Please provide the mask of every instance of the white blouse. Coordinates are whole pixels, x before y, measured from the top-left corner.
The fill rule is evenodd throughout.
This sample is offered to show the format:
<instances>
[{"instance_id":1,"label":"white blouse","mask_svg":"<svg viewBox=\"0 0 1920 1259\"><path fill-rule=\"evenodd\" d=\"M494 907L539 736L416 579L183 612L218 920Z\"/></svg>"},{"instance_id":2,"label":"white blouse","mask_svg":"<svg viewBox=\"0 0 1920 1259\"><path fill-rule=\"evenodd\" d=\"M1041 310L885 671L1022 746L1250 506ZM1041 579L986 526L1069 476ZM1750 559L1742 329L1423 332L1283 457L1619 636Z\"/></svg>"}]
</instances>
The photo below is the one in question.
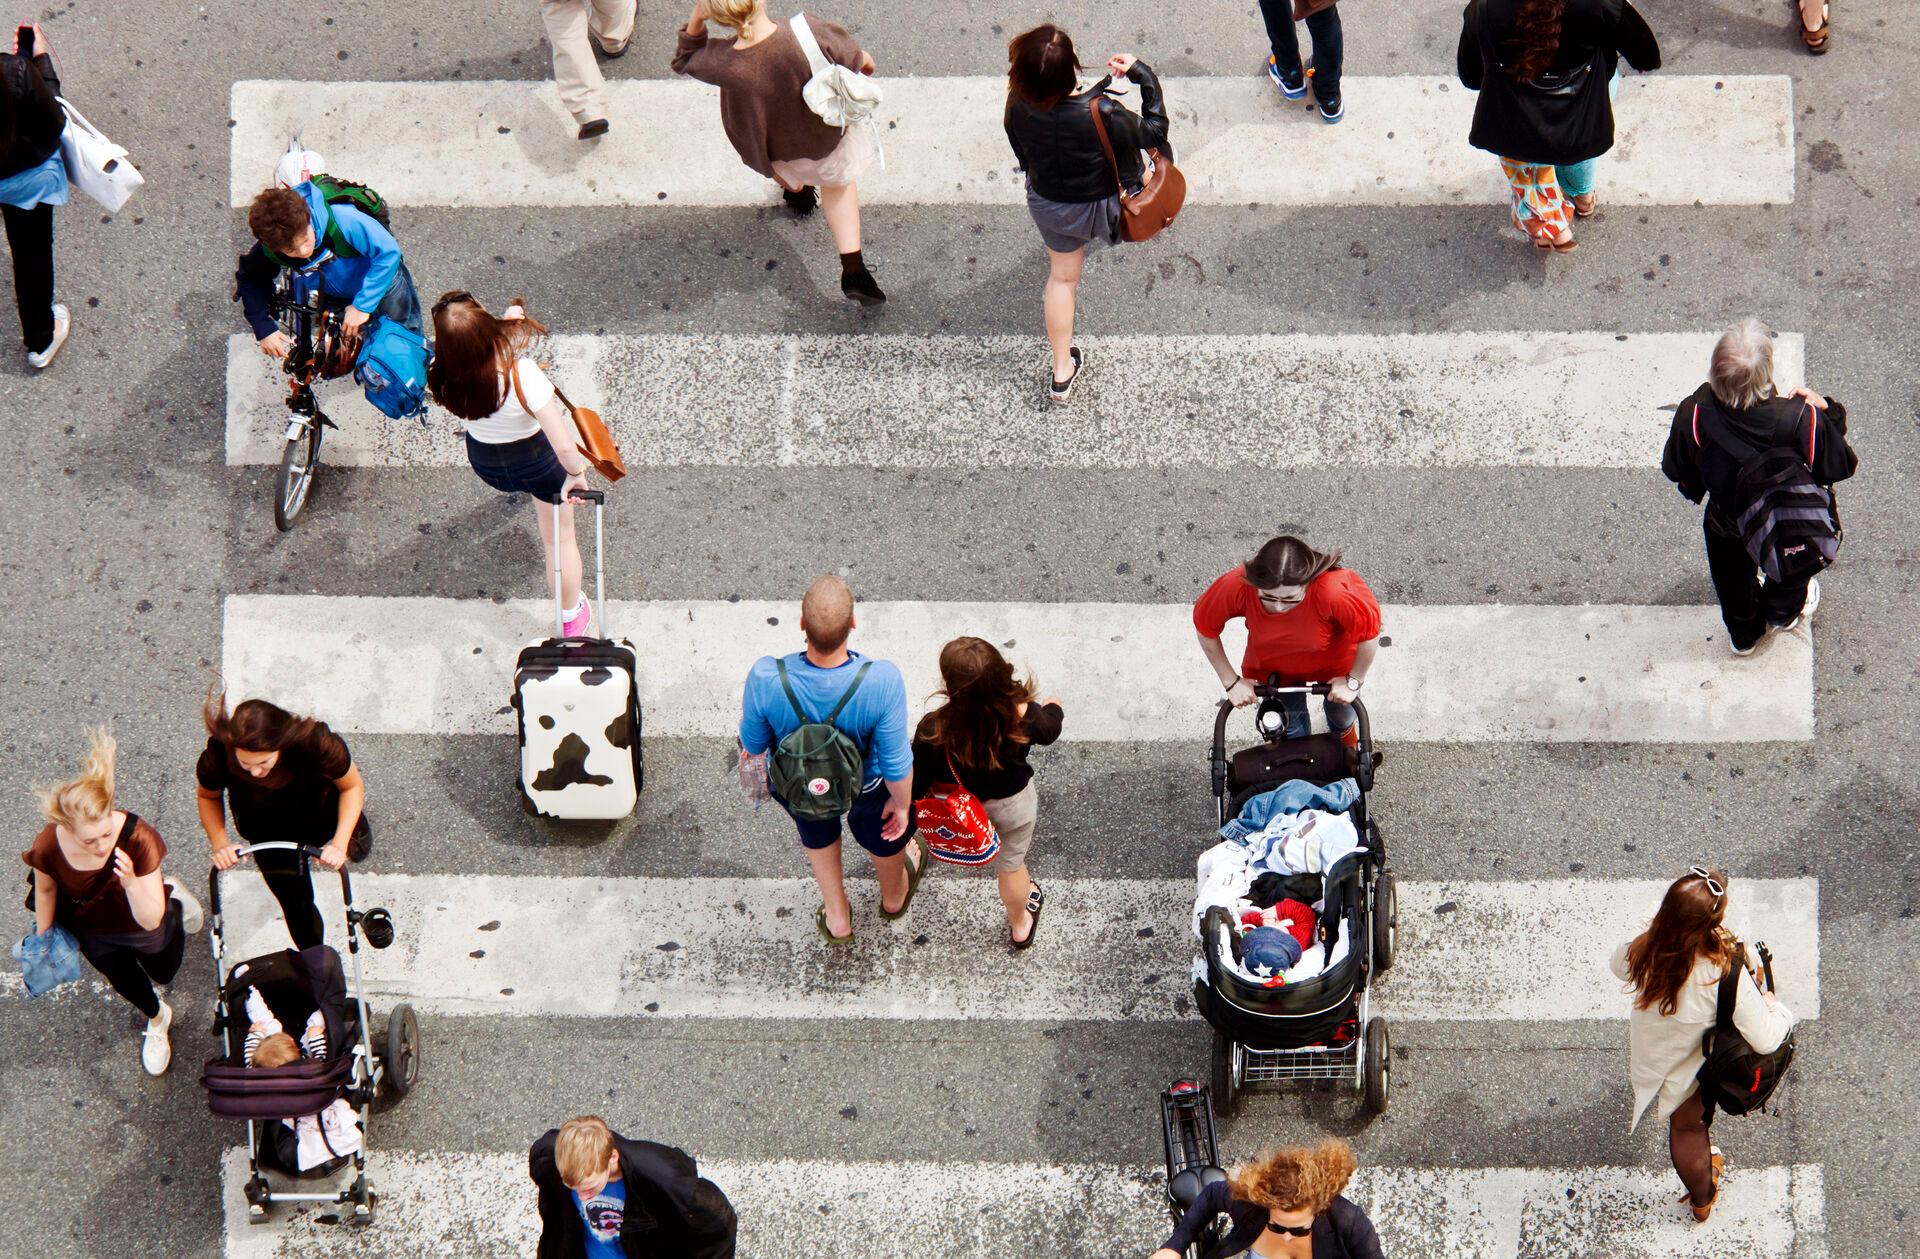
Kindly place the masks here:
<instances>
[{"instance_id":1,"label":"white blouse","mask_svg":"<svg viewBox=\"0 0 1920 1259\"><path fill-rule=\"evenodd\" d=\"M538 365L528 358L520 358L516 364L520 388L531 411L521 406L510 379L501 379L504 397L501 407L491 414L478 420L462 420L465 432L476 441L487 444L502 444L523 440L542 432L535 414L556 396L554 386Z\"/></svg>"}]
</instances>

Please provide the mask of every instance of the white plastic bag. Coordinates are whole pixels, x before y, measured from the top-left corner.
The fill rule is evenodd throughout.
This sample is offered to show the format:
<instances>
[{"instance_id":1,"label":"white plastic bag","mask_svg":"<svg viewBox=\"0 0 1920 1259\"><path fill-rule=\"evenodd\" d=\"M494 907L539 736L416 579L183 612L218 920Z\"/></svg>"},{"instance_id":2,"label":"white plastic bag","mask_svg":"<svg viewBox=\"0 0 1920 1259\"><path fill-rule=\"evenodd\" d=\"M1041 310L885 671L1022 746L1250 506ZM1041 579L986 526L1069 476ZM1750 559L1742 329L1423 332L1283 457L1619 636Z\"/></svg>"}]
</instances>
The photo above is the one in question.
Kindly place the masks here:
<instances>
[{"instance_id":1,"label":"white plastic bag","mask_svg":"<svg viewBox=\"0 0 1920 1259\"><path fill-rule=\"evenodd\" d=\"M118 212L136 190L144 184L144 177L128 158L128 150L112 141L97 129L64 97L55 97L69 119L60 139L60 149L70 182L110 212Z\"/></svg>"}]
</instances>

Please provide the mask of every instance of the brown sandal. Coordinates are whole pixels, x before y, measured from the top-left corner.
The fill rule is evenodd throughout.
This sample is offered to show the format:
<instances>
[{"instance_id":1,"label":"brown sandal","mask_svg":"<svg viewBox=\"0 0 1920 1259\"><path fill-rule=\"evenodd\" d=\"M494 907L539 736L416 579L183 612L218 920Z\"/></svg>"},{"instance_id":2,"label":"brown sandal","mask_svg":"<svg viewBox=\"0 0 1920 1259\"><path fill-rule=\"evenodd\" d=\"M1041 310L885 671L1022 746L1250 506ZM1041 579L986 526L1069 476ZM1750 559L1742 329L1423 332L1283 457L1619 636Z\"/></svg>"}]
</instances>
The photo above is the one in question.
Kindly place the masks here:
<instances>
[{"instance_id":1,"label":"brown sandal","mask_svg":"<svg viewBox=\"0 0 1920 1259\"><path fill-rule=\"evenodd\" d=\"M1821 9L1821 23L1817 29L1805 28L1804 17L1800 17L1802 39L1810 55L1823 55L1827 52L1830 35L1829 6L1823 2Z\"/></svg>"},{"instance_id":2,"label":"brown sandal","mask_svg":"<svg viewBox=\"0 0 1920 1259\"><path fill-rule=\"evenodd\" d=\"M1568 239L1560 242L1536 239L1532 242L1535 248L1544 251L1560 254L1565 254L1573 252L1578 248L1578 242L1569 235Z\"/></svg>"},{"instance_id":3,"label":"brown sandal","mask_svg":"<svg viewBox=\"0 0 1920 1259\"><path fill-rule=\"evenodd\" d=\"M1688 1204L1696 1223L1706 1223L1717 1201L1719 1187L1725 1164L1724 1154L1717 1148L1710 1146L1711 1190L1709 1200L1703 1205L1693 1204L1690 1192L1682 1195L1682 1201Z\"/></svg>"},{"instance_id":4,"label":"brown sandal","mask_svg":"<svg viewBox=\"0 0 1920 1259\"><path fill-rule=\"evenodd\" d=\"M1589 193L1579 196L1575 196L1570 199L1576 217L1584 219L1593 217L1597 212L1597 195Z\"/></svg>"}]
</instances>

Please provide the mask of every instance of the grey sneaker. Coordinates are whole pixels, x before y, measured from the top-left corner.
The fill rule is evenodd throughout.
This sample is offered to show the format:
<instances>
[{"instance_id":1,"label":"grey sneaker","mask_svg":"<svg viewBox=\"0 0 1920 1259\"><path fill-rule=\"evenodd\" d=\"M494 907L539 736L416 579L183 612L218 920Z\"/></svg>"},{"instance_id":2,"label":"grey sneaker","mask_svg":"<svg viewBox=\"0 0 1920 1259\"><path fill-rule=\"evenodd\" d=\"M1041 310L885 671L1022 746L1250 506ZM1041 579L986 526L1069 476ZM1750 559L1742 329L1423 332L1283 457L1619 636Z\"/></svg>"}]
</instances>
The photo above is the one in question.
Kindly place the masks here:
<instances>
[{"instance_id":1,"label":"grey sneaker","mask_svg":"<svg viewBox=\"0 0 1920 1259\"><path fill-rule=\"evenodd\" d=\"M44 350L36 352L30 351L25 355L29 366L36 370L43 370L50 365L68 339L71 327L71 313L65 305L56 303L53 307L55 326L52 340Z\"/></svg>"}]
</instances>

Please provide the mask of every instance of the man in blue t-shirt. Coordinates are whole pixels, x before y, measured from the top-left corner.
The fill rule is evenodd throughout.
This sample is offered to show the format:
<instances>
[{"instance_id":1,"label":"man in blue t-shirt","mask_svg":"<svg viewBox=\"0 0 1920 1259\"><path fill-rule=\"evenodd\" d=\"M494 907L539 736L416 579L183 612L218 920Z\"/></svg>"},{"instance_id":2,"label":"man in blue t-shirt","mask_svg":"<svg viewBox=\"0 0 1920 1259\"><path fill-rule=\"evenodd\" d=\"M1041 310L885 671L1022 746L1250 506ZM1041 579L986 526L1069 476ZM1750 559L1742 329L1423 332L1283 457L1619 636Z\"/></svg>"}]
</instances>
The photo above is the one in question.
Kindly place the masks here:
<instances>
[{"instance_id":1,"label":"man in blue t-shirt","mask_svg":"<svg viewBox=\"0 0 1920 1259\"><path fill-rule=\"evenodd\" d=\"M880 883L882 917L891 921L906 914L928 858L924 844L918 845L917 860L910 862L905 851L912 836L910 734L904 680L894 663L875 660L833 723L865 752L861 793L844 819L856 842L870 854ZM807 648L778 660L766 656L756 662L746 679L739 739L744 756L763 756L806 721L822 721L846 695L864 658L846 647L855 623L853 593L841 578L829 574L816 579L802 599L800 622ZM853 939L851 912L844 885L841 851L842 820L793 817L824 903L815 915L817 931L831 943L847 943ZM796 712L779 678L782 663L806 719Z\"/></svg>"}]
</instances>

